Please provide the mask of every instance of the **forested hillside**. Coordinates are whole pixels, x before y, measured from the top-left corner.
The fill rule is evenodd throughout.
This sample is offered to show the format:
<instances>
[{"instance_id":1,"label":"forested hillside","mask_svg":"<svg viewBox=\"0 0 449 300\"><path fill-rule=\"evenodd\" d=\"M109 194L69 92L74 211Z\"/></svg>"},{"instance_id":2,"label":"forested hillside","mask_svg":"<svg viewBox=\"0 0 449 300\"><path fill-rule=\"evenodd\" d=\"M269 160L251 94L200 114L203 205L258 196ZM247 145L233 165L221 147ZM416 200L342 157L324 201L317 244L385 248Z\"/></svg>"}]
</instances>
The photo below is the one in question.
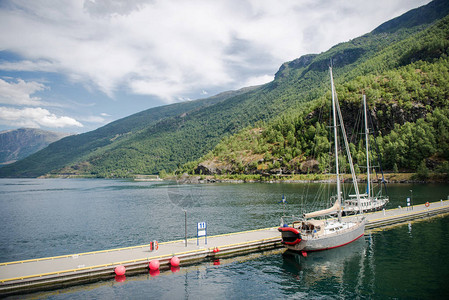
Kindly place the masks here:
<instances>
[{"instance_id":1,"label":"forested hillside","mask_svg":"<svg viewBox=\"0 0 449 300\"><path fill-rule=\"evenodd\" d=\"M380 51L377 55L354 68L349 73L358 75L353 79L346 81L349 75L337 77L337 91L347 129L353 142L351 146L356 167L366 165L365 145L359 139L355 124L359 124L362 94L367 95L371 126L377 138L371 137L371 144L376 145L372 150L372 157L380 156L384 169L392 171L415 171L419 169L429 169L436 172L449 173L449 16L428 29ZM330 172L329 167L330 134L329 130L330 90L330 80L328 80L327 94L311 102L309 106L287 112L272 122L259 123L257 127L244 130L232 137L224 139L214 150L197 162L186 165L182 171L195 172L201 174L241 174ZM309 65L313 64L313 58L308 57Z\"/></svg>"},{"instance_id":2,"label":"forested hillside","mask_svg":"<svg viewBox=\"0 0 449 300\"><path fill-rule=\"evenodd\" d=\"M239 172L256 168L287 167L295 161L308 160L307 145L314 136L299 134L303 131L312 132L309 126L320 127L315 123L325 124L314 117L317 108L322 106L329 90L328 67L331 57L334 65L334 73L341 100L348 103L360 101L360 90L365 89L371 106L376 108L375 119L385 139L394 131L399 132L403 127L395 129L395 124L403 124L407 121L414 123L431 113L434 118L437 113L433 95L428 96L433 100L424 101L419 94L424 88L414 89L418 100L407 100L405 95L401 103L394 93L403 87L387 86L396 79L396 72L415 73L407 71L421 69L416 74L425 78L430 71L421 71L426 68L445 67L448 34L446 20L435 27L436 21L449 13L448 1L438 0L403 15L382 25L369 34L335 46L325 53L308 55L282 65L272 82L256 88L248 89L203 100L181 103L152 109L112 123L89 133L67 138L53 144L28 158L6 167L0 168L0 177L33 177L49 174L61 174L106 177L128 177L137 174L155 174L163 170L172 171L207 154L225 137L225 141L214 150L216 157L220 156L219 149L231 141L237 148L228 147L230 152L235 152L238 147L243 149L246 142L238 140L242 133L232 139L232 135L256 124L259 129L249 129L261 148L256 150L246 149L258 157L272 156L274 166L256 166L252 160L252 167L239 164ZM430 87L426 93L433 93L441 87L435 83L433 77L428 80ZM283 123L294 124L295 131L280 129ZM408 168L410 164L397 161L397 168ZM190 163L188 169L193 172L195 163ZM405 112L398 114L394 105L397 101L397 108ZM441 114L447 116L443 110L447 106L441 104ZM407 85L409 79L400 77ZM407 86L405 93L413 88ZM262 165L268 164L268 157ZM299 128L302 121L305 127ZM299 120L297 124L290 120ZM378 85L386 88L377 89ZM271 136L276 135L276 142ZM443 96L441 102L448 97Z\"/></svg>"},{"instance_id":3,"label":"forested hillside","mask_svg":"<svg viewBox=\"0 0 449 300\"><path fill-rule=\"evenodd\" d=\"M61 168L70 169L71 173L87 175L100 176L95 170L91 170L91 165L89 161L89 157L96 157L107 154L110 148L127 140L132 138L143 130L150 128L158 128L160 120L168 120L176 116L181 116L211 105L224 101L229 98L253 90L254 86L236 91L225 92L209 98L195 101L184 102L150 109L141 112L108 124L96 130L82 134L68 137L57 142L27 158L10 165L0 168L0 177L35 177L44 175L50 172L57 173L61 173Z\"/></svg>"}]
</instances>

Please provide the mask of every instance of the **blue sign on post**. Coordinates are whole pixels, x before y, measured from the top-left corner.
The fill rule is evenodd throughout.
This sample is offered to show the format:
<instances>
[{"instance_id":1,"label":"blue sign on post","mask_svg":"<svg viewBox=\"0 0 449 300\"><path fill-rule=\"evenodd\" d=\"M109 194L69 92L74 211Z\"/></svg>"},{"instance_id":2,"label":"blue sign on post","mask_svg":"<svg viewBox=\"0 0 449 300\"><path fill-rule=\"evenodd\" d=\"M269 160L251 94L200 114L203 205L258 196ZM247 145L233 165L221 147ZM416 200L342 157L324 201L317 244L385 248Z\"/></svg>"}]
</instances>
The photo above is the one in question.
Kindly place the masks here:
<instances>
[{"instance_id":1,"label":"blue sign on post","mask_svg":"<svg viewBox=\"0 0 449 300\"><path fill-rule=\"evenodd\" d=\"M199 245L199 237L205 236L205 244L207 244L207 226L206 222L198 222L197 225L197 245Z\"/></svg>"}]
</instances>

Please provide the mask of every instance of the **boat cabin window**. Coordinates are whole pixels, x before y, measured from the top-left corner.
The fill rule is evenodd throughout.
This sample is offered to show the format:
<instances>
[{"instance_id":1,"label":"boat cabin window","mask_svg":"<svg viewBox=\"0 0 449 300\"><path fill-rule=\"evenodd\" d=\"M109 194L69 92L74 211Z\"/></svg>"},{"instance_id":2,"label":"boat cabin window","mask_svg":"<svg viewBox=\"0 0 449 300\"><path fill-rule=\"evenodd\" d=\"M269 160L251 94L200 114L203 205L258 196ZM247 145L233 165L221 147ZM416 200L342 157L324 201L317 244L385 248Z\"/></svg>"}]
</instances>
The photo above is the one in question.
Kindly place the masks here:
<instances>
[{"instance_id":1,"label":"boat cabin window","mask_svg":"<svg viewBox=\"0 0 449 300\"><path fill-rule=\"evenodd\" d=\"M329 231L334 232L332 231L337 231L343 229L343 226L338 226L330 228L329 227Z\"/></svg>"}]
</instances>

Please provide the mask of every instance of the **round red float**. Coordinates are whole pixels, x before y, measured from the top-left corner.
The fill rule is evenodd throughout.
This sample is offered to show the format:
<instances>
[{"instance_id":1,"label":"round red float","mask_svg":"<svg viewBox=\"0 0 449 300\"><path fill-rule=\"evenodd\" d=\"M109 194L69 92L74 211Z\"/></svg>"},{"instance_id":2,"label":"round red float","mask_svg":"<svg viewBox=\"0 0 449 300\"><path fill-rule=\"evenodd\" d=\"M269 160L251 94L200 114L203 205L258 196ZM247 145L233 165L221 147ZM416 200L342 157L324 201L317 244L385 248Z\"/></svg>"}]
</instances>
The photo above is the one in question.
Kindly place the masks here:
<instances>
[{"instance_id":1,"label":"round red float","mask_svg":"<svg viewBox=\"0 0 449 300\"><path fill-rule=\"evenodd\" d=\"M160 265L160 264L159 260L151 260L149 264L149 266L150 270L154 271L159 269Z\"/></svg>"},{"instance_id":2,"label":"round red float","mask_svg":"<svg viewBox=\"0 0 449 300\"><path fill-rule=\"evenodd\" d=\"M124 275L126 271L126 268L122 265L118 266L115 269L115 274L119 276Z\"/></svg>"},{"instance_id":3,"label":"round red float","mask_svg":"<svg viewBox=\"0 0 449 300\"><path fill-rule=\"evenodd\" d=\"M176 256L174 256L170 259L170 263L172 267L178 267L180 263L180 259Z\"/></svg>"}]
</instances>

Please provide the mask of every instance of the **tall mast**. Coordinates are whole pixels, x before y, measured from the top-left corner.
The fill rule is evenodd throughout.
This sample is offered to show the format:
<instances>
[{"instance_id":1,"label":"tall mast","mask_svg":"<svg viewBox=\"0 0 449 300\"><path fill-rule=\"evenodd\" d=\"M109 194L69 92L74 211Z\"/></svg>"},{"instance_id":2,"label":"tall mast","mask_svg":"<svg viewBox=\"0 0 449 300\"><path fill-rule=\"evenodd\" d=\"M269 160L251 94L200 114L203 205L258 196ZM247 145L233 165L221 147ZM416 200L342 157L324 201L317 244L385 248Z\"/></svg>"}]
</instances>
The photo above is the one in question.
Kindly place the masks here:
<instances>
[{"instance_id":1,"label":"tall mast","mask_svg":"<svg viewBox=\"0 0 449 300\"><path fill-rule=\"evenodd\" d=\"M363 95L364 114L365 128L365 135L366 151L366 155L367 175L367 191L368 197L371 197L371 190L370 171L369 152L369 148L368 133L369 133L367 118L366 96L367 95Z\"/></svg>"},{"instance_id":2,"label":"tall mast","mask_svg":"<svg viewBox=\"0 0 449 300\"><path fill-rule=\"evenodd\" d=\"M354 187L357 199L358 207L360 208L361 206L360 196L357 179L355 173L355 171L352 158L346 133L342 115L338 101L338 99L336 99L335 103L340 122L340 124L344 141L348 160L351 172ZM359 213L362 214L362 209L359 209Z\"/></svg>"},{"instance_id":3,"label":"tall mast","mask_svg":"<svg viewBox=\"0 0 449 300\"><path fill-rule=\"evenodd\" d=\"M335 98L335 89L333 80L332 67L329 67L330 73L331 82L332 98L332 106L333 118L334 136L335 158L336 170L337 192L337 201L339 209L338 210L338 219L341 220L341 208L340 210L341 202L341 185L339 175L338 149L337 128L337 122Z\"/></svg>"}]
</instances>

